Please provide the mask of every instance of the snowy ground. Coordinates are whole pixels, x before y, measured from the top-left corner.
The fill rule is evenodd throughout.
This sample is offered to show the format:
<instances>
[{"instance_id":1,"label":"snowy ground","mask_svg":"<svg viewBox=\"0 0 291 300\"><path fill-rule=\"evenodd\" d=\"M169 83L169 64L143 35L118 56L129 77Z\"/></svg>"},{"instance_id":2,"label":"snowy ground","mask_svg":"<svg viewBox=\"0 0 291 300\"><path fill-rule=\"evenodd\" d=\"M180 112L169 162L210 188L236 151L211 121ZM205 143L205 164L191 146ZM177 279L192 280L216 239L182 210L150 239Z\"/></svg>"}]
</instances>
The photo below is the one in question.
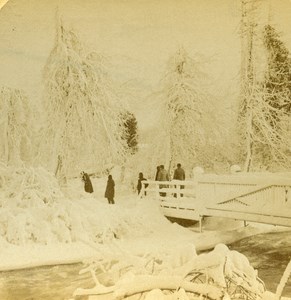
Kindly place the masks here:
<instances>
[{"instance_id":1,"label":"snowy ground","mask_svg":"<svg viewBox=\"0 0 291 300\"><path fill-rule=\"evenodd\" d=\"M281 230L272 226L254 225L243 227L242 222L228 221L220 219L209 219L205 222L203 233L199 233L198 227L185 228L166 219L159 210L159 205L154 199L146 198L140 199L127 187L117 183L116 190L115 205L109 205L103 195L106 183L106 179L93 179L94 194L86 194L83 190L83 184L79 178L70 181L66 189L60 190L55 180L42 169L14 170L2 166L2 171L0 195L1 214L0 233L0 270L16 269L42 265L88 261L89 265L95 261L107 261L143 259L144 263L149 256L156 261L161 269L156 271L159 276L165 272L165 266L171 266L171 271L181 269L187 261L196 260L197 252L213 248L218 244L228 244L248 236L273 230ZM249 271L252 277L255 272L248 264L246 258L221 246L213 253L220 253L215 258L225 254Z\"/></svg>"},{"instance_id":2,"label":"snowy ground","mask_svg":"<svg viewBox=\"0 0 291 300\"><path fill-rule=\"evenodd\" d=\"M260 225L243 227L242 222L228 220L214 219L205 221L203 233L199 233L199 229L194 227L190 230L170 222L161 215L157 202L153 199L140 199L132 192L128 192L126 187L117 185L116 205L111 206L103 196L106 182L104 179L92 179L95 191L92 195L83 192L82 182L78 179L69 182L69 187L65 190L66 197L51 205L29 202L29 206L23 203L21 208L12 201L1 208L3 216L1 224L1 234L0 270L5 270L60 263L76 262L95 255L98 250L108 246L129 249L131 253L139 254L143 252L168 251L180 245L192 244L199 251L213 248L218 243L228 244L248 236L275 229L273 227Z\"/></svg>"}]
</instances>

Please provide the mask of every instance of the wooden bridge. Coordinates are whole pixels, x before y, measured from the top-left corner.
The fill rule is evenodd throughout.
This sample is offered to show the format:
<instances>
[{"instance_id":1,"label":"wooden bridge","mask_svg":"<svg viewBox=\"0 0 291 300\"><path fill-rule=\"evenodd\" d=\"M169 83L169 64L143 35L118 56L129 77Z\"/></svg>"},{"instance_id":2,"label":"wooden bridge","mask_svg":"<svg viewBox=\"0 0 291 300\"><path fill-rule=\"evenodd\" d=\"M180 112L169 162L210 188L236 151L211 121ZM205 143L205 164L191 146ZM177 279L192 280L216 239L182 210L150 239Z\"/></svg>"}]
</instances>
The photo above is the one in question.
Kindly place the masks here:
<instances>
[{"instance_id":1,"label":"wooden bridge","mask_svg":"<svg viewBox=\"0 0 291 300\"><path fill-rule=\"evenodd\" d=\"M151 196L156 198L160 203L161 210L165 216L193 220L202 221L203 217L209 217L213 216L253 222L270 224L291 227L291 178L271 175L267 176L263 176L247 174L243 175L226 175L222 176L214 175L200 175L196 180L188 181L179 181L175 180L166 182L150 181L143 182L143 189L141 193L142 197L146 194L146 197Z\"/></svg>"}]
</instances>

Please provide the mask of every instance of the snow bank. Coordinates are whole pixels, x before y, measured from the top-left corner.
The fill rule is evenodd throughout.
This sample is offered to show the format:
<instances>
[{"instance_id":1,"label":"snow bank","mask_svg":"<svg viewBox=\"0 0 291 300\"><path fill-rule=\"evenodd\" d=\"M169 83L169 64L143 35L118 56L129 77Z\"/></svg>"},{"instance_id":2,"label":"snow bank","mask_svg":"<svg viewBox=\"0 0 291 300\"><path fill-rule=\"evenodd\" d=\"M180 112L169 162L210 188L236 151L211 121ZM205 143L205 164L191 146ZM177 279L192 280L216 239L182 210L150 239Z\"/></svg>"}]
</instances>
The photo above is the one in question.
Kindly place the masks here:
<instances>
[{"instance_id":1,"label":"snow bank","mask_svg":"<svg viewBox=\"0 0 291 300\"><path fill-rule=\"evenodd\" d=\"M61 229L57 226L62 222L58 222L60 206L59 202L63 195L53 175L41 168L18 168L8 167L1 163L0 168L0 208L1 206L0 215L1 220L0 227L0 243L6 242L19 245L24 245L32 242L47 243L58 238L56 236Z\"/></svg>"},{"instance_id":2,"label":"snow bank","mask_svg":"<svg viewBox=\"0 0 291 300\"><path fill-rule=\"evenodd\" d=\"M98 191L93 195L86 194L80 186L71 185L66 191L62 191L53 175L40 168L13 168L1 165L0 215L1 219L0 228L0 243L3 245L8 243L16 245L66 243L76 242L81 240L96 243L105 243L114 239L135 238L149 235L158 230L165 231L171 231L176 225L172 224L162 217L157 203L151 200L136 202L130 206L126 207L121 204L108 205L103 197L96 198Z\"/></svg>"}]
</instances>

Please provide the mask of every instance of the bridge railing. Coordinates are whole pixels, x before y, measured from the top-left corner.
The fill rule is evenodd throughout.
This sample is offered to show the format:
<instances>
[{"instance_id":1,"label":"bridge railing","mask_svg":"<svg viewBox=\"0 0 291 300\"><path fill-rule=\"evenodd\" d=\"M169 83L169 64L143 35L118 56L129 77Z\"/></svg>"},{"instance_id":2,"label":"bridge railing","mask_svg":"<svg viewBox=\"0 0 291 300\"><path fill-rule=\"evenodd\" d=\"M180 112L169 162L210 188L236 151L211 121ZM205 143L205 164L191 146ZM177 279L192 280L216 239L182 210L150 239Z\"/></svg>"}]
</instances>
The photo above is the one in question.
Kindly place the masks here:
<instances>
[{"instance_id":1,"label":"bridge railing","mask_svg":"<svg viewBox=\"0 0 291 300\"><path fill-rule=\"evenodd\" d=\"M201 221L201 218L205 216L216 216L256 222L274 224L286 226L291 226L291 179L286 178L274 177L253 176L249 174L239 176L234 176L202 175L190 181L144 181L141 196L150 194L160 201L160 205L164 214L167 216Z\"/></svg>"},{"instance_id":2,"label":"bridge railing","mask_svg":"<svg viewBox=\"0 0 291 300\"><path fill-rule=\"evenodd\" d=\"M285 185L279 184L271 184L258 187L257 189L230 199L228 199L217 204L206 208L207 215L212 216L216 216L259 223L271 224L276 225L291 227L291 187L289 184Z\"/></svg>"},{"instance_id":3,"label":"bridge railing","mask_svg":"<svg viewBox=\"0 0 291 300\"><path fill-rule=\"evenodd\" d=\"M239 194L234 197L226 199L223 201L217 203L217 205L222 205L233 204L238 203L247 207L249 206L256 209L265 210L271 210L275 211L279 208L282 213L284 214L283 208L291 209L291 184L266 184L268 185L258 187L245 193Z\"/></svg>"},{"instance_id":4,"label":"bridge railing","mask_svg":"<svg viewBox=\"0 0 291 300\"><path fill-rule=\"evenodd\" d=\"M178 180L166 181L160 181L148 180L146 181L142 181L142 189L140 193L140 197L147 195L153 195L157 199L162 201L169 200L174 200L179 199L184 197L187 198L195 198L196 190L195 188L196 184L194 181L182 181Z\"/></svg>"},{"instance_id":5,"label":"bridge railing","mask_svg":"<svg viewBox=\"0 0 291 300\"><path fill-rule=\"evenodd\" d=\"M197 197L205 206L214 204L224 200L230 198L234 197L243 193L245 193L257 187L261 182L259 178L255 177L245 178L244 176L222 175L203 175L197 178L197 191L196 193Z\"/></svg>"},{"instance_id":6,"label":"bridge railing","mask_svg":"<svg viewBox=\"0 0 291 300\"><path fill-rule=\"evenodd\" d=\"M198 204L196 196L196 182L192 180L193 181L182 181L178 180L166 181L153 181L150 180L141 182L143 186L140 195L142 197L151 195L159 201L161 210L165 216L169 217L187 219L200 221L200 228L201 226L201 217L196 208Z\"/></svg>"}]
</instances>

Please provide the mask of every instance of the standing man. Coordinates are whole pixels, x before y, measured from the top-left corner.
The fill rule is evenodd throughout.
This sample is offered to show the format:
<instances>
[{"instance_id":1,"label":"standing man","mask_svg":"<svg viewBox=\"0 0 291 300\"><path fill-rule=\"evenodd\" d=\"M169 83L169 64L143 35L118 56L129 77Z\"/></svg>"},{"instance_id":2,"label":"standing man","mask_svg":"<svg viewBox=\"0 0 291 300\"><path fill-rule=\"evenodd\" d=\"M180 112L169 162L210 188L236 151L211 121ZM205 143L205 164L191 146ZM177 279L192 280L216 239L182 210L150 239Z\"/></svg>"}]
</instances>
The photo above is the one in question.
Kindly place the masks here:
<instances>
[{"instance_id":1,"label":"standing man","mask_svg":"<svg viewBox=\"0 0 291 300\"><path fill-rule=\"evenodd\" d=\"M178 162L177 167L174 172L174 176L173 179L176 180L183 180L184 182L185 178L185 172L183 168L182 169L180 162L179 164ZM180 189L184 189L184 186L182 185L181 184ZM180 194L181 197L183 197L183 194ZM174 194L175 197L178 197L176 196L178 195Z\"/></svg>"},{"instance_id":2,"label":"standing man","mask_svg":"<svg viewBox=\"0 0 291 300\"><path fill-rule=\"evenodd\" d=\"M168 172L164 169L164 165L160 165L160 167L157 177L157 181L169 181L169 177ZM167 186L169 185L160 185L159 187L160 189L165 188L169 187ZM164 192L160 192L160 196L165 197L166 195L166 193Z\"/></svg>"},{"instance_id":3,"label":"standing man","mask_svg":"<svg viewBox=\"0 0 291 300\"><path fill-rule=\"evenodd\" d=\"M158 175L160 170L160 166L157 166L156 169L155 181L159 180L158 179Z\"/></svg>"},{"instance_id":4,"label":"standing man","mask_svg":"<svg viewBox=\"0 0 291 300\"><path fill-rule=\"evenodd\" d=\"M114 203L115 187L115 183L112 177L112 175L109 175L108 178L105 194L105 198L109 199L108 200L109 205L110 204L114 204L115 202Z\"/></svg>"}]
</instances>

